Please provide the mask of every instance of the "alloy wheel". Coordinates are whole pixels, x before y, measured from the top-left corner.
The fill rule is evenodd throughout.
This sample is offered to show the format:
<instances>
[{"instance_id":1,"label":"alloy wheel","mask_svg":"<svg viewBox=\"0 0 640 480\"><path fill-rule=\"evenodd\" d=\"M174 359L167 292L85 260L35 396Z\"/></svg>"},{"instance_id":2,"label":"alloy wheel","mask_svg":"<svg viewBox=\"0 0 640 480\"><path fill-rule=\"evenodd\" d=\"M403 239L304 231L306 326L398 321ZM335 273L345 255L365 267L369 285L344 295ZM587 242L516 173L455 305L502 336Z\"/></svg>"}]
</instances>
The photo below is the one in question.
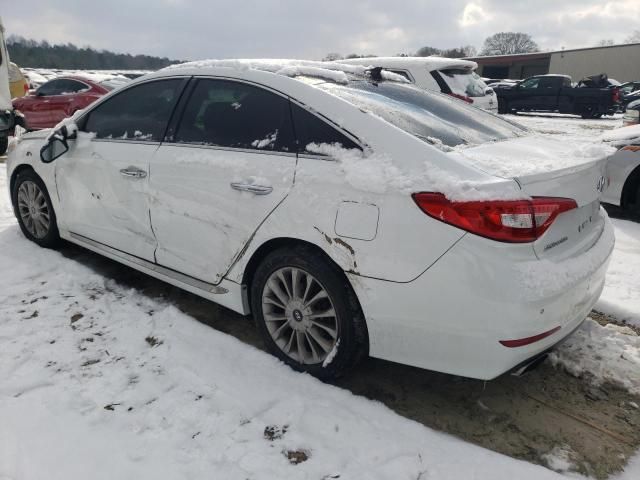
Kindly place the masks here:
<instances>
[{"instance_id":1,"label":"alloy wheel","mask_svg":"<svg viewBox=\"0 0 640 480\"><path fill-rule=\"evenodd\" d=\"M17 195L17 204L20 217L27 231L37 239L42 239L48 234L50 226L50 213L46 198L43 192L37 184L30 180L26 180L20 184Z\"/></svg>"},{"instance_id":2,"label":"alloy wheel","mask_svg":"<svg viewBox=\"0 0 640 480\"><path fill-rule=\"evenodd\" d=\"M263 317L270 336L283 353L292 359L302 364L317 364L323 362L334 349L339 337L338 318L329 294L320 282L308 272L296 267L284 267L273 272L268 278L263 289L262 298Z\"/></svg>"}]
</instances>

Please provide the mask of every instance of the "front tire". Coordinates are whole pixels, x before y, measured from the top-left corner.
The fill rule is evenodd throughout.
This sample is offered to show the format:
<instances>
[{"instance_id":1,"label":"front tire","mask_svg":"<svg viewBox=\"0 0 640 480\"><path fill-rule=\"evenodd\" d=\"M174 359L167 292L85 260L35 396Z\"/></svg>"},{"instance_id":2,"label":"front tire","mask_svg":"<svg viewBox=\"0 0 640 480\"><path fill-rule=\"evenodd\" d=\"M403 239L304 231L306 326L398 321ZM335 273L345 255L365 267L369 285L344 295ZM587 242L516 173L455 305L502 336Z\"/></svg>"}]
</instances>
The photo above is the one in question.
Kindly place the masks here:
<instances>
[{"instance_id":1,"label":"front tire","mask_svg":"<svg viewBox=\"0 0 640 480\"><path fill-rule=\"evenodd\" d=\"M268 255L257 268L251 286L251 304L253 315L267 348L271 353L296 370L307 372L321 379L332 379L341 375L367 353L367 335L364 317L355 295L340 269L309 247L300 246L292 248L276 250Z\"/></svg>"},{"instance_id":2,"label":"front tire","mask_svg":"<svg viewBox=\"0 0 640 480\"><path fill-rule=\"evenodd\" d=\"M12 191L12 200L16 217L23 234L30 240L45 248L54 248L58 245L60 240L55 213L46 187L40 177L32 170L25 170L18 173Z\"/></svg>"}]
</instances>

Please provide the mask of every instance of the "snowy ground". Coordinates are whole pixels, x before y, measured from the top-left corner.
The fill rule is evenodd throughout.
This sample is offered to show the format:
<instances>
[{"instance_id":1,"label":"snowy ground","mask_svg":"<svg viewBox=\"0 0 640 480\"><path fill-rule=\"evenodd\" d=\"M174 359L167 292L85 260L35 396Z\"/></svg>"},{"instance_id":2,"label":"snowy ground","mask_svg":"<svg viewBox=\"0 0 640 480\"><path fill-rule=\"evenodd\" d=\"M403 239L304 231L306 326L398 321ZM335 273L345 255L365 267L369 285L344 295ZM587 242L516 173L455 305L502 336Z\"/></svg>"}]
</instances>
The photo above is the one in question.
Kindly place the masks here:
<instances>
[{"instance_id":1,"label":"snowy ground","mask_svg":"<svg viewBox=\"0 0 640 480\"><path fill-rule=\"evenodd\" d=\"M7 197L5 172L0 168L0 399L0 480L55 479L201 478L402 479L514 478L523 479L562 478L549 470L486 450L401 417L378 403L289 370L269 355L194 320L168 301L132 290L59 253L38 248L23 239L15 223ZM589 381L613 382L640 393L640 337L628 328L589 321L554 355L554 362ZM599 311L640 326L640 224L613 219L618 240ZM572 118L517 115L517 120L545 133L590 136L619 123L619 119L588 121ZM546 464L560 471L572 468L574 452L565 445L549 446ZM640 456L635 456L619 479L640 479ZM478 401L480 412L494 405Z\"/></svg>"}]
</instances>

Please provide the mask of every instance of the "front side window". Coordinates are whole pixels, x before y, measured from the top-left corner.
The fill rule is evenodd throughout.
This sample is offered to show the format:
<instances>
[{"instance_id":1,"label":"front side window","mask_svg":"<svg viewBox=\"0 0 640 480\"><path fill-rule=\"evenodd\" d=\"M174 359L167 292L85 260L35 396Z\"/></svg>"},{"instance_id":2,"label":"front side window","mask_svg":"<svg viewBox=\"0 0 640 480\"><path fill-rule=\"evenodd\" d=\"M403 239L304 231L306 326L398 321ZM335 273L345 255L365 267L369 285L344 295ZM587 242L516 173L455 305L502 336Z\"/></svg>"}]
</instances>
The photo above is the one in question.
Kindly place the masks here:
<instances>
[{"instance_id":1,"label":"front side window","mask_svg":"<svg viewBox=\"0 0 640 480\"><path fill-rule=\"evenodd\" d=\"M95 133L96 138L105 139L133 140L159 142L163 136L174 107L184 84L185 79L167 79L152 81L131 87L111 97L89 112L80 128L86 132Z\"/></svg>"},{"instance_id":2,"label":"front side window","mask_svg":"<svg viewBox=\"0 0 640 480\"><path fill-rule=\"evenodd\" d=\"M194 89L187 103L179 125L172 140L177 143L186 143L257 150L292 152L296 151L288 99L266 90L249 84L225 80L200 79Z\"/></svg>"}]
</instances>

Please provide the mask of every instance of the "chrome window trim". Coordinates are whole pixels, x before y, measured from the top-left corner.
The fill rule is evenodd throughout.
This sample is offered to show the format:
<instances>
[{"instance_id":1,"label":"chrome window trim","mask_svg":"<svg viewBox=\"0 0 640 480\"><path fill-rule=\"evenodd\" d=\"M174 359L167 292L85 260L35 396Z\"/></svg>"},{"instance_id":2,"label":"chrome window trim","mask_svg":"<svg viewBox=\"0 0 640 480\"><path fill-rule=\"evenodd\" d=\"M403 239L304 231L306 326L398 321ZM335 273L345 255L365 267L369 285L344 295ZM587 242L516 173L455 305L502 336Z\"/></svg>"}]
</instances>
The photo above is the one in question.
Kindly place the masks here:
<instances>
[{"instance_id":1,"label":"chrome window trim","mask_svg":"<svg viewBox=\"0 0 640 480\"><path fill-rule=\"evenodd\" d=\"M161 142L161 146L169 146L178 147L195 148L216 150L229 151L241 153L248 153L259 154L274 155L292 157L296 157L298 153L294 152L278 151L268 150L252 149L212 145L181 142Z\"/></svg>"}]
</instances>

